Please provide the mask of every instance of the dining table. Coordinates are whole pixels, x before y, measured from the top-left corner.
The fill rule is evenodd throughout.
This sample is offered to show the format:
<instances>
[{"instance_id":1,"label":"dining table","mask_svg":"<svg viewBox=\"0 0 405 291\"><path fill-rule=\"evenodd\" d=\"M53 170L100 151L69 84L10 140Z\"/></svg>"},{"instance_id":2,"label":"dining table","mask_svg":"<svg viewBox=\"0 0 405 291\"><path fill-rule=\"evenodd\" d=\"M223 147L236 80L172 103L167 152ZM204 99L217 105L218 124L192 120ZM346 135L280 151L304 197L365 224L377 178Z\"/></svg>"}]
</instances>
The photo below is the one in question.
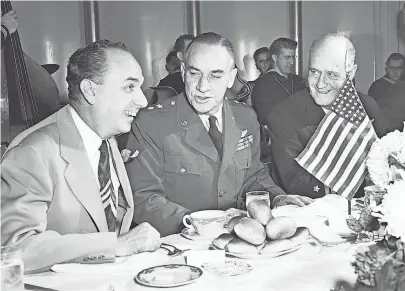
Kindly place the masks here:
<instances>
[{"instance_id":1,"label":"dining table","mask_svg":"<svg viewBox=\"0 0 405 291\"><path fill-rule=\"evenodd\" d=\"M240 262L250 267L246 272L233 276L219 275L212 271L201 268L203 272L201 276L192 283L181 286L165 288L163 289L181 291L185 290L242 291L301 291L305 290L316 291L329 291L334 289L337 282L344 281L353 286L356 282L357 276L352 265L355 253L360 245L345 241L335 244L328 244L316 243L309 240L300 245L295 251L276 257L258 256L250 258L239 258L227 255L224 259L230 262ZM142 291L162 290L162 288L146 286L137 282L135 278L139 272L147 268L163 265L174 264L187 264L190 254L200 253L207 254L213 240L207 239L192 239L181 234L174 234L161 238L162 242L187 251L177 256L169 256L167 250L161 248L153 252L141 253L126 257L117 258L114 263L102 264L61 264L53 266L51 271L24 276L24 283L33 286L38 286L52 290L98 290L111 291L115 290ZM337 208L337 204L332 201L330 211L326 206L320 205L321 212L326 215ZM347 211L346 204L342 204L342 211Z\"/></svg>"}]
</instances>

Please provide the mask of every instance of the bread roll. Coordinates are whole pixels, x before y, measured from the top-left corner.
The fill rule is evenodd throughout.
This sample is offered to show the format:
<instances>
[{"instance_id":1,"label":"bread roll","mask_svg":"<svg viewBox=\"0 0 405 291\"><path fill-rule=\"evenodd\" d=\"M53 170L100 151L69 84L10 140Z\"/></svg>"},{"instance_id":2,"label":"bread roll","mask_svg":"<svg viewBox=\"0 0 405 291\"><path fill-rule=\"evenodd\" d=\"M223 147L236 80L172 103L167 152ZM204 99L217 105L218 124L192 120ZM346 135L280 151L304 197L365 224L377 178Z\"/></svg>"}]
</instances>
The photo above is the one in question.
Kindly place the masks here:
<instances>
[{"instance_id":1,"label":"bread roll","mask_svg":"<svg viewBox=\"0 0 405 291\"><path fill-rule=\"evenodd\" d=\"M234 227L239 221L241 219L246 216L236 216L232 218L228 221L228 230L230 234L234 233Z\"/></svg>"},{"instance_id":2,"label":"bread roll","mask_svg":"<svg viewBox=\"0 0 405 291\"><path fill-rule=\"evenodd\" d=\"M249 243L239 238L234 238L226 245L225 250L226 251L231 253L246 254L258 254L259 252L258 248L256 246Z\"/></svg>"},{"instance_id":3,"label":"bread roll","mask_svg":"<svg viewBox=\"0 0 405 291\"><path fill-rule=\"evenodd\" d=\"M218 248L223 250L228 243L233 239L236 238L233 235L225 233L222 234L212 242L213 245Z\"/></svg>"},{"instance_id":4,"label":"bread roll","mask_svg":"<svg viewBox=\"0 0 405 291\"><path fill-rule=\"evenodd\" d=\"M240 219L238 223L235 225L234 230L237 236L247 242L254 245L260 245L265 241L266 237L266 233L264 228L262 224L255 220L254 219L245 217L245 218Z\"/></svg>"},{"instance_id":5,"label":"bread roll","mask_svg":"<svg viewBox=\"0 0 405 291\"><path fill-rule=\"evenodd\" d=\"M270 206L269 206L267 201L265 200L254 200L249 203L247 207L247 210L251 218L255 219L263 225L265 226L272 217Z\"/></svg>"},{"instance_id":6,"label":"bread roll","mask_svg":"<svg viewBox=\"0 0 405 291\"><path fill-rule=\"evenodd\" d=\"M260 254L268 254L277 253L288 250L294 247L294 243L291 240L287 239L280 239L282 240L278 240L266 242L265 246L261 249Z\"/></svg>"},{"instance_id":7,"label":"bread roll","mask_svg":"<svg viewBox=\"0 0 405 291\"><path fill-rule=\"evenodd\" d=\"M266 233L269 240L275 240L286 239L292 237L295 233L297 229L297 225L294 219L293 219L289 217L276 217L268 222L266 226Z\"/></svg>"}]
</instances>

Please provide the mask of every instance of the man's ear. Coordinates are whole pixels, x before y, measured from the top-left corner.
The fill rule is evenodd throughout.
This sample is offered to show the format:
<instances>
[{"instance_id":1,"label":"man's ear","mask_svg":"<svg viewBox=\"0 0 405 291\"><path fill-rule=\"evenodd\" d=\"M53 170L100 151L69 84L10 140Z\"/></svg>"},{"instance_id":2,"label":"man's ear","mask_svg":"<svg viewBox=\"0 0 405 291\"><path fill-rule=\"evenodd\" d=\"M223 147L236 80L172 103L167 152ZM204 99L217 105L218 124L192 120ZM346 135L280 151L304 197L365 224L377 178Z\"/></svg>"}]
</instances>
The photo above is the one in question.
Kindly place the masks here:
<instances>
[{"instance_id":1,"label":"man's ear","mask_svg":"<svg viewBox=\"0 0 405 291\"><path fill-rule=\"evenodd\" d=\"M185 66L184 62L181 62L181 73L183 81L184 84L185 82Z\"/></svg>"},{"instance_id":2,"label":"man's ear","mask_svg":"<svg viewBox=\"0 0 405 291\"><path fill-rule=\"evenodd\" d=\"M232 87L234 84L236 76L238 72L237 68L235 67L234 67L231 72L228 84L228 86L226 87L231 88L232 88Z\"/></svg>"},{"instance_id":3,"label":"man's ear","mask_svg":"<svg viewBox=\"0 0 405 291\"><path fill-rule=\"evenodd\" d=\"M183 53L179 52L176 53L178 59L182 62L183 60Z\"/></svg>"},{"instance_id":4,"label":"man's ear","mask_svg":"<svg viewBox=\"0 0 405 291\"><path fill-rule=\"evenodd\" d=\"M93 105L96 101L96 95L95 91L96 91L97 84L92 81L88 79L83 79L80 83L80 88L81 92L84 97L84 98L88 103Z\"/></svg>"},{"instance_id":5,"label":"man's ear","mask_svg":"<svg viewBox=\"0 0 405 291\"><path fill-rule=\"evenodd\" d=\"M352 68L348 73L350 80L354 80L353 79L355 76L357 69L357 64L354 64Z\"/></svg>"},{"instance_id":6,"label":"man's ear","mask_svg":"<svg viewBox=\"0 0 405 291\"><path fill-rule=\"evenodd\" d=\"M277 55L276 54L272 54L271 56L271 60L272 59L274 63L277 62Z\"/></svg>"}]
</instances>

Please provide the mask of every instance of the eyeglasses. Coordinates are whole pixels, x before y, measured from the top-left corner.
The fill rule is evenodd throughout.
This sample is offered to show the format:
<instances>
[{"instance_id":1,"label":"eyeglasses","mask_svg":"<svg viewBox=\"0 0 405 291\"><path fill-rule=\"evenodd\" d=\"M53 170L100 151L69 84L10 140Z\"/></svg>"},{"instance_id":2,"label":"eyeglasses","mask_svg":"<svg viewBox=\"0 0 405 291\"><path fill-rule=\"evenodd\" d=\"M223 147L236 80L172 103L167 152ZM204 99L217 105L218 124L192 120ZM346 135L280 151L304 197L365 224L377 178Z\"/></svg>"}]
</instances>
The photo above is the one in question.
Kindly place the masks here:
<instances>
[{"instance_id":1,"label":"eyeglasses","mask_svg":"<svg viewBox=\"0 0 405 291\"><path fill-rule=\"evenodd\" d=\"M264 59L256 61L256 63L263 64L267 62L270 62L272 60L270 59Z\"/></svg>"}]
</instances>

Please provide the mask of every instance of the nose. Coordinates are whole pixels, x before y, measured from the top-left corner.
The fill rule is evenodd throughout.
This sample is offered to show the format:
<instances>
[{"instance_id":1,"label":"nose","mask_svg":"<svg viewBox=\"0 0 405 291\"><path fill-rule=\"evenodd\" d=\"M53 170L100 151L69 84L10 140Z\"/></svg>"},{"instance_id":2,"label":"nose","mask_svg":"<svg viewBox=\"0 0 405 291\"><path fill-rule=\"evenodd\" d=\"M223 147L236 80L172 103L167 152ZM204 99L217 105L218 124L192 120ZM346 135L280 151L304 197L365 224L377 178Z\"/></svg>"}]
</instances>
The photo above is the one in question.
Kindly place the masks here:
<instances>
[{"instance_id":1,"label":"nose","mask_svg":"<svg viewBox=\"0 0 405 291\"><path fill-rule=\"evenodd\" d=\"M147 99L142 90L139 88L135 94L133 99L133 103L138 107L144 108L147 107L148 103Z\"/></svg>"},{"instance_id":2,"label":"nose","mask_svg":"<svg viewBox=\"0 0 405 291\"><path fill-rule=\"evenodd\" d=\"M207 79L203 75L199 80L197 85L197 89L201 92L205 92L209 90L209 83Z\"/></svg>"},{"instance_id":3,"label":"nose","mask_svg":"<svg viewBox=\"0 0 405 291\"><path fill-rule=\"evenodd\" d=\"M318 89L322 89L326 87L325 77L326 76L322 73L318 78L316 85L316 86Z\"/></svg>"}]
</instances>

